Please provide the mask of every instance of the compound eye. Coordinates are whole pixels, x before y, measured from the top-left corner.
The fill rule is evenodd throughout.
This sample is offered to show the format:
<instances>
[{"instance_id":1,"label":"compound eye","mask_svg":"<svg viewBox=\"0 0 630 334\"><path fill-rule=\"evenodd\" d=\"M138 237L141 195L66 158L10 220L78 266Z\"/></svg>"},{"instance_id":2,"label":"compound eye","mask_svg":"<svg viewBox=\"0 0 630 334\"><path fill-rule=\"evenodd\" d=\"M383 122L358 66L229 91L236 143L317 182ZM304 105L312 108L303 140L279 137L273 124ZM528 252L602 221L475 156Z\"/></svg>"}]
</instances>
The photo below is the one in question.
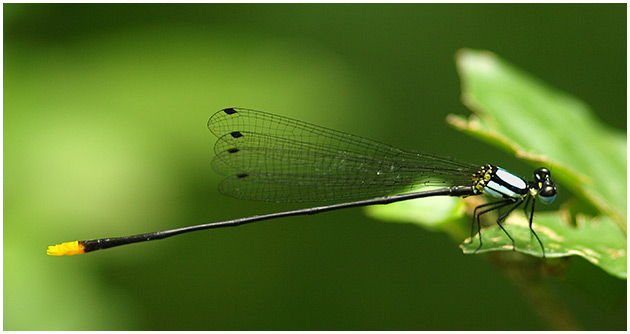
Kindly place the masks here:
<instances>
[{"instance_id":1,"label":"compound eye","mask_svg":"<svg viewBox=\"0 0 630 334\"><path fill-rule=\"evenodd\" d=\"M549 178L550 176L550 171L546 168L543 167L536 169L534 173L534 176L537 181L542 181Z\"/></svg>"},{"instance_id":2,"label":"compound eye","mask_svg":"<svg viewBox=\"0 0 630 334\"><path fill-rule=\"evenodd\" d=\"M557 191L555 187L551 185L546 185L540 189L538 193L540 201L544 204L548 204L554 201L556 197Z\"/></svg>"}]
</instances>

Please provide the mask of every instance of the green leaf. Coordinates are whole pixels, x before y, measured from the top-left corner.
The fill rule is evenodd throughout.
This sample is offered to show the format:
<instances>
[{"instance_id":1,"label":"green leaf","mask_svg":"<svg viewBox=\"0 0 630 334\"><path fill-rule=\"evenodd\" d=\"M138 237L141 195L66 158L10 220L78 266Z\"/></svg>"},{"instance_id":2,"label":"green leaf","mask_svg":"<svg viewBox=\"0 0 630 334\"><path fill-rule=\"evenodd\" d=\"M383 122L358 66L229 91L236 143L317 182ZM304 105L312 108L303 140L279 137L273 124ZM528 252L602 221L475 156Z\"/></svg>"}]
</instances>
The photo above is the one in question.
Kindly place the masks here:
<instances>
[{"instance_id":1,"label":"green leaf","mask_svg":"<svg viewBox=\"0 0 630 334\"><path fill-rule=\"evenodd\" d=\"M462 100L474 113L468 118L455 115L448 115L448 122L456 128L508 151L538 167L545 166L550 169L560 191L568 191L577 197L564 204L561 210L554 212L537 212L534 218L534 229L544 245L547 257L581 256L611 274L626 279L626 219L627 215L626 162L627 150L625 134L600 122L583 102L544 83L487 51L463 50L457 54L457 63L462 82ZM462 207L437 200L421 211L415 205L372 207L368 208L368 214L379 219L413 222L429 229L441 229L456 237L461 236L462 228L454 228L452 223L462 218ZM542 257L540 246L531 233L526 217L518 210L510 215L504 225L515 241L515 251ZM491 226L482 230L483 246L477 253L501 250L512 250L512 242L495 223ZM461 245L465 253L474 253L480 243L476 236ZM431 217L422 217L419 212L431 212L439 208L441 213ZM471 197L467 201L470 214L476 205Z\"/></svg>"},{"instance_id":2,"label":"green leaf","mask_svg":"<svg viewBox=\"0 0 630 334\"><path fill-rule=\"evenodd\" d=\"M575 205L569 209L576 214L579 222L576 234L558 233L564 240L561 252L553 253L558 256L579 255L619 277L626 277L627 190L626 186L627 154L626 135L600 122L583 102L551 87L487 51L461 50L457 57L458 68L462 81L462 100L475 114L467 120L460 116L449 115L449 123L470 134L506 149L537 166L545 165L551 168L554 178L561 185L560 189L567 189L577 196L581 206ZM545 214L544 223L538 214L535 219L538 225L546 228L569 225L568 217L574 216L565 208L559 212ZM602 252L590 254L585 250L614 250L615 256L603 257ZM589 205L597 209L600 214L593 218L578 213L591 211ZM617 224L619 228L611 229L610 222ZM522 251L538 255L535 251Z\"/></svg>"},{"instance_id":3,"label":"green leaf","mask_svg":"<svg viewBox=\"0 0 630 334\"><path fill-rule=\"evenodd\" d=\"M610 217L626 231L627 203L626 175L627 165L627 154L626 135L600 122L583 102L555 89L525 73L488 51L461 50L457 57L458 68L462 81L462 101L475 113L467 120L460 116L449 115L448 121L456 127L492 144L513 152L519 157L532 162L537 166L544 165L552 169L553 176L562 186Z\"/></svg>"}]
</instances>

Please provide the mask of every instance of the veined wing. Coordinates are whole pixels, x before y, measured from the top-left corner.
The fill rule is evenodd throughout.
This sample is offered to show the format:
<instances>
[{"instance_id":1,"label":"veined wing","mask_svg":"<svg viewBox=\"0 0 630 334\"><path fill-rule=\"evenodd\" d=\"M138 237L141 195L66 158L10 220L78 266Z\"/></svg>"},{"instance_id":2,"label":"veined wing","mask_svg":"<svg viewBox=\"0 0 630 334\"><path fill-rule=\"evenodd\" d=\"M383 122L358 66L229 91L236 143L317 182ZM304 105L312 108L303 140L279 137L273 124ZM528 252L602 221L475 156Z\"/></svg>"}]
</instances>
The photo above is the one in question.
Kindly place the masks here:
<instances>
[{"instance_id":1,"label":"veined wing","mask_svg":"<svg viewBox=\"0 0 630 334\"><path fill-rule=\"evenodd\" d=\"M477 166L442 157L402 150L376 141L285 117L248 109L228 108L215 113L208 122L209 130L219 138L215 146L215 157L212 164L215 170L227 176L218 187L221 193L240 199L280 202L307 202L333 200L357 200L383 196L406 191L423 184L445 184L468 185Z\"/></svg>"}]
</instances>

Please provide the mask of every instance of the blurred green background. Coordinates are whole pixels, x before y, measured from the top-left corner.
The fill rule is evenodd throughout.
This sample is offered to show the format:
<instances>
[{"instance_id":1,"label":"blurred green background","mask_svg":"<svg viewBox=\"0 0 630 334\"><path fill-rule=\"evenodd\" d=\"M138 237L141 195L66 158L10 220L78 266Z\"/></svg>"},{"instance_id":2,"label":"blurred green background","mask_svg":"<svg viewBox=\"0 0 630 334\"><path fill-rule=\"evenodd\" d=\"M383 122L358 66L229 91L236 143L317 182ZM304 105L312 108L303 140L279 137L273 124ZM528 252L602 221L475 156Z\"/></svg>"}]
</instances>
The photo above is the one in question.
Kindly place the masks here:
<instances>
[{"instance_id":1,"label":"blurred green background","mask_svg":"<svg viewBox=\"0 0 630 334\"><path fill-rule=\"evenodd\" d=\"M220 108L239 106L272 112L372 138L397 146L440 153L479 163L492 162L527 177L533 169L509 155L448 128L443 118L450 113L469 114L460 101L460 88L454 62L455 51L464 47L490 50L559 88L586 101L606 123L626 131L626 5L424 5L262 5L211 4L187 5L94 5L4 4L4 330L538 330L554 328L536 316L536 309L488 255L466 256L446 234L429 232L411 224L392 224L369 219L358 209L278 220L235 228L208 231L72 257L46 257L46 246L65 241L134 234L302 207L297 205L244 202L220 195L215 188L221 178L210 169L214 139L206 127L206 120ZM564 303L574 329L626 329L626 283L575 257L562 277L544 278ZM565 191L558 202L571 198Z\"/></svg>"}]
</instances>

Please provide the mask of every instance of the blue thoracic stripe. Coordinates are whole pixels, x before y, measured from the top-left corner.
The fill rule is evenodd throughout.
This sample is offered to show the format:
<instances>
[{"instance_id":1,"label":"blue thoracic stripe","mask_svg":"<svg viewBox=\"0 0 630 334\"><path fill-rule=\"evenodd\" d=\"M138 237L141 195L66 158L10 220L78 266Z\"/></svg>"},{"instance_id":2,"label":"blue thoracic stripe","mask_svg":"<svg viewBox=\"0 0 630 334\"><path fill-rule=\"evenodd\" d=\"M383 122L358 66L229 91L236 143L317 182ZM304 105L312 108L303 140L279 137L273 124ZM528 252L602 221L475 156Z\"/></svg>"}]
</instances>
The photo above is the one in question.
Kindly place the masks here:
<instances>
[{"instance_id":1,"label":"blue thoracic stripe","mask_svg":"<svg viewBox=\"0 0 630 334\"><path fill-rule=\"evenodd\" d=\"M483 192L492 196L502 198L520 198L527 194L528 190L527 183L521 178L501 168L496 167L491 179L485 187Z\"/></svg>"}]
</instances>

